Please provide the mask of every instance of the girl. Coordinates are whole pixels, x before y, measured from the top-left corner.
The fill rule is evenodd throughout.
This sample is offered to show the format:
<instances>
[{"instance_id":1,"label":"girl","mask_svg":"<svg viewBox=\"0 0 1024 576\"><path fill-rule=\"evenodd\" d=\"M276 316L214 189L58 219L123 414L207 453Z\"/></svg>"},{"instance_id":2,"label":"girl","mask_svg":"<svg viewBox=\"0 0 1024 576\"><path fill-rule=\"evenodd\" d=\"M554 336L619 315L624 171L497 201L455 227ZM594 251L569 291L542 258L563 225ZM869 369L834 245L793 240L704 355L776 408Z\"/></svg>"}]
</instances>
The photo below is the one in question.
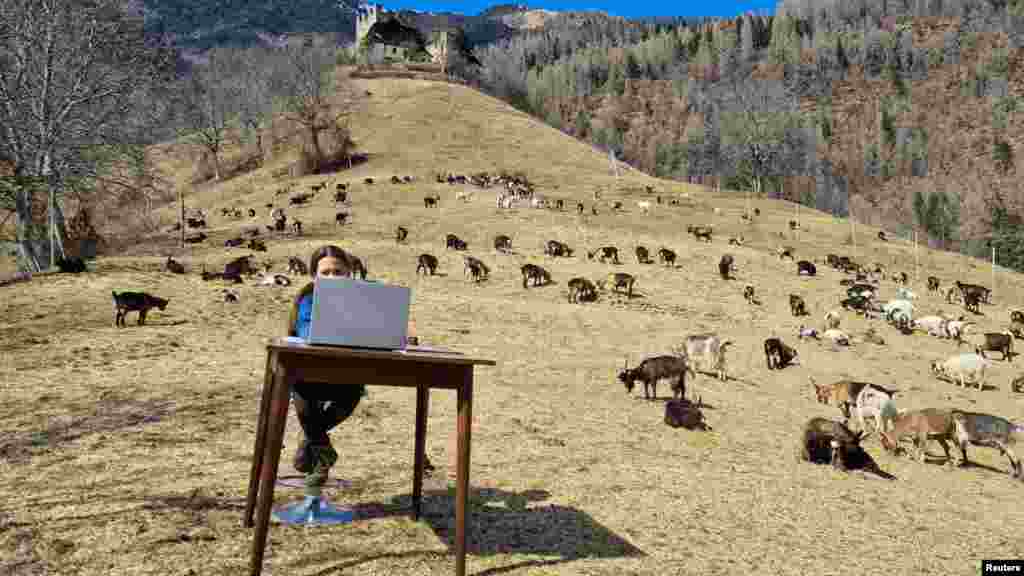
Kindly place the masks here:
<instances>
[{"instance_id":1,"label":"girl","mask_svg":"<svg viewBox=\"0 0 1024 576\"><path fill-rule=\"evenodd\" d=\"M329 440L328 432L350 416L366 393L365 386L339 385L315 382L298 382L293 386L292 395L297 415L304 437L295 454L293 462L294 468L305 475L306 496L319 496L319 490L326 481L329 469L336 463L338 457ZM350 276L364 267L357 258L335 245L326 245L315 250L311 257L309 270L312 277L333 277ZM293 302L288 324L288 335L307 339L311 319L314 282L310 282L301 289ZM410 319L408 340L413 341L414 325Z\"/></svg>"}]
</instances>

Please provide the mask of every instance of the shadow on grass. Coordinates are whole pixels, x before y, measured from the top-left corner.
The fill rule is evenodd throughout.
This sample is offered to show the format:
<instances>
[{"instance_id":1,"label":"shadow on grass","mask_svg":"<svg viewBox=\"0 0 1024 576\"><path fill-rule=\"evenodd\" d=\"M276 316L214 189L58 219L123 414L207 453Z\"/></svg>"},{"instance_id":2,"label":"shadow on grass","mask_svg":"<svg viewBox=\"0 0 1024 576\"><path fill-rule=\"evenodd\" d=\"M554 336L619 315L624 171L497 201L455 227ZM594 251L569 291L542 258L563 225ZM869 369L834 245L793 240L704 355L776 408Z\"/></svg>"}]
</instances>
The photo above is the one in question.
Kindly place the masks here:
<instances>
[{"instance_id":1,"label":"shadow on grass","mask_svg":"<svg viewBox=\"0 0 1024 576\"><path fill-rule=\"evenodd\" d=\"M522 563L509 567L491 569L480 574L496 574L527 566L556 564L584 558L610 558L644 556L643 552L596 521L583 511L555 504L529 506L547 499L551 494L543 490L513 492L490 488L472 489L469 498L470 514L467 539L468 552L476 556L488 556L500 554L524 554L556 556L553 560ZM455 547L455 487L445 490L426 491L423 496L421 518L452 551ZM371 503L355 506L356 518L365 519L409 513L412 503L410 495L401 495L386 503Z\"/></svg>"},{"instance_id":2,"label":"shadow on grass","mask_svg":"<svg viewBox=\"0 0 1024 576\"><path fill-rule=\"evenodd\" d=\"M5 435L8 439L0 444L0 460L5 460L11 463L23 463L40 453L49 452L61 445L91 434L113 432L130 427L157 422L173 414L177 410L172 401L153 399L142 400L122 397L116 394L109 394L98 399L86 414L74 414L68 419L51 423L44 429L18 431Z\"/></svg>"}]
</instances>

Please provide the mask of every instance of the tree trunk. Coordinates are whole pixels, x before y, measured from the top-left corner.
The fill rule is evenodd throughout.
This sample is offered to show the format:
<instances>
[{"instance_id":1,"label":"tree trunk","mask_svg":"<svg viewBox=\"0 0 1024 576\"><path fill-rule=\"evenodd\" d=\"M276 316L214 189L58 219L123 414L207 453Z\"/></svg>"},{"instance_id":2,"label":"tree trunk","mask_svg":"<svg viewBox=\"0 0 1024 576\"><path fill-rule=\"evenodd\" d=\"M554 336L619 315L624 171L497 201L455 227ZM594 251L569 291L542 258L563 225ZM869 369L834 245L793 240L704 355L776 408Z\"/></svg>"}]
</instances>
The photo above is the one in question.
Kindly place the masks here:
<instances>
[{"instance_id":1,"label":"tree trunk","mask_svg":"<svg viewBox=\"0 0 1024 576\"><path fill-rule=\"evenodd\" d=\"M319 134L321 130L318 126L312 125L309 127L310 135L312 142L311 141L314 153L314 163L315 161L314 173L318 173L323 161L323 156L319 140Z\"/></svg>"},{"instance_id":2,"label":"tree trunk","mask_svg":"<svg viewBox=\"0 0 1024 576\"><path fill-rule=\"evenodd\" d=\"M42 255L40 251L41 246L35 237L38 232L32 220L32 199L29 191L21 189L15 193L16 216L16 236L22 258L20 263L31 272L37 272L41 270Z\"/></svg>"}]
</instances>

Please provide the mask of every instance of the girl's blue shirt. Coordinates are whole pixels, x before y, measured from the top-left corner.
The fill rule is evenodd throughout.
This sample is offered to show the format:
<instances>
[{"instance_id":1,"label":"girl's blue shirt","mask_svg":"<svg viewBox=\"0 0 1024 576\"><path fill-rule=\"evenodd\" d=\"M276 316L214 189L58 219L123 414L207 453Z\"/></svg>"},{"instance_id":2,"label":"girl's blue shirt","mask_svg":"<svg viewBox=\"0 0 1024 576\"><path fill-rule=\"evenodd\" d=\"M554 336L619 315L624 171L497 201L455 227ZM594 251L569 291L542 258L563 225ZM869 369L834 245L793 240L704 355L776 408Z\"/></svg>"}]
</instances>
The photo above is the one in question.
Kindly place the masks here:
<instances>
[{"instance_id":1,"label":"girl's blue shirt","mask_svg":"<svg viewBox=\"0 0 1024 576\"><path fill-rule=\"evenodd\" d=\"M311 294L307 294L300 300L296 322L295 329L297 337L305 339L308 337L311 320L313 298Z\"/></svg>"}]
</instances>

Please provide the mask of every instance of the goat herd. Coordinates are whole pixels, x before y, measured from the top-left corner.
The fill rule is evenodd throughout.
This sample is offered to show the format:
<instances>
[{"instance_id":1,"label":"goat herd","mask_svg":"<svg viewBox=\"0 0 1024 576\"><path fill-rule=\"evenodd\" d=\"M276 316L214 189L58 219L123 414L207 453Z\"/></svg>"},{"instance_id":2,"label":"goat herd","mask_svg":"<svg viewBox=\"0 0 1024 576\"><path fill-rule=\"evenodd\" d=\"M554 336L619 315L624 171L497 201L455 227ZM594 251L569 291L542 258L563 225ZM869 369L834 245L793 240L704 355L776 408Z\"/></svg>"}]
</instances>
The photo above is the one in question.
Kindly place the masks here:
<instances>
[{"instance_id":1,"label":"goat herd","mask_svg":"<svg viewBox=\"0 0 1024 576\"><path fill-rule=\"evenodd\" d=\"M955 442L961 453L961 465L967 464L967 444L996 447L1010 460L1012 476L1024 479L1020 462L1012 448L1024 429L1001 417L954 409L896 410L893 398L897 392L872 383L845 380L821 386L812 380L818 402L838 406L846 420L810 419L801 432L799 455L804 461L829 463L840 468L864 468L886 476L860 446L867 435L866 421L873 421L884 449L897 453L901 438L912 438L922 460L926 441L934 438L943 446L949 461L948 442ZM845 290L838 309L826 311L823 331L802 325L795 336L799 339L824 339L834 346L849 346L853 338L838 328L843 309L872 318L883 317L906 336L919 329L933 336L971 345L974 351L931 362L930 368L937 377L950 379L964 387L970 382L983 389L986 368L991 365L984 353L998 350L1005 361L1012 362L1014 337L1024 337L1024 312L1012 311L1008 329L1002 332L970 334L971 321L942 315L914 317L915 294L907 288L907 273L888 276L897 285L895 298L883 303L878 297L881 281L887 279L884 266L865 267L844 256L829 254L823 263L850 276L839 282ZM686 376L698 369L727 381L725 352L734 343L711 333L688 336L673 354L649 357L632 369L627 364L617 377L631 394L637 382L643 382L645 398L655 399L658 380L672 380L673 398L666 404L665 422L672 426L707 430L700 402L686 400ZM533 199L535 207L553 207L547 200L539 203L525 177L479 175L437 177L437 181L458 184L469 182L483 189L502 182L507 189L498 195L498 208L510 208L520 199ZM568 303L596 302L599 291L611 290L632 298L637 278L625 272L614 272L595 282L579 276L568 280ZM220 273L201 272L203 280L224 279L241 284L243 275L263 274L262 285L288 286L291 282L285 274L269 274L274 264L266 261L259 273L250 255L232 259ZM136 310L142 325L147 310L156 307L162 310L168 301L143 293L114 293L117 325L123 325L125 312ZM982 286L956 281L946 294L947 303L962 302L967 311L979 314L979 303L991 303L991 290ZM797 351L775 336L763 342L768 370L779 370L800 362ZM537 264L527 263L520 267L523 289L552 284L552 274ZM796 261L794 247L779 246L776 253L780 260L795 261L797 276L817 277L817 266L811 260ZM464 273L470 274L474 283L487 280L491 269L479 257L463 255ZM613 245L586 252L587 260L621 265L619 249ZM227 240L225 247L247 246L252 251L267 251L256 226L243 231L252 237L247 244L239 237ZM543 255L552 258L571 258L575 249L553 238L543 246ZM416 260L416 273L434 276L440 261L431 253L421 253ZM366 279L367 269L360 257L349 254L346 259L349 275ZM326 181L312 187L311 192L289 197L290 206L301 206L327 188ZM274 224L267 229L284 233L287 219L284 210L267 203ZM789 307L794 317L808 316L806 301L799 294L789 294ZM733 256L725 254L718 263L717 274L729 281L735 271ZM710 226L688 226L687 231L697 241L712 242L713 231ZM454 234L445 235L446 250L468 251L468 242ZM655 252L662 265L675 267L677 254L663 245ZM503 254L513 253L511 236L495 236L493 248ZM304 275L309 272L301 258L290 257L287 273ZM336 184L334 202L349 205L348 184ZM635 246L637 264L654 264L647 247ZM199 213L186 221L189 228L205 228L206 214ZM165 267L170 273L185 274L185 267L168 256ZM753 285L744 285L743 298L752 305L759 305ZM863 334L863 341L884 345L884 340L871 328ZM408 243L410 231L399 225L394 236L397 244ZM846 424L854 410L862 430L855 434ZM241 218L242 209L235 207L221 210L225 218ZM74 259L61 262L62 271L82 271ZM928 291L939 292L940 279L928 276ZM424 198L425 209L438 206L440 196ZM1022 393L1023 375L1010 384L1013 391ZM344 225L350 214L340 211L334 221ZM412 183L412 178L394 176L392 184ZM729 245L744 246L743 236L730 238ZM293 233L301 235L301 222L293 220ZM225 289L224 299L237 302L237 296ZM190 241L201 242L207 238L202 233ZM469 200L473 194L460 193L459 198ZM639 206L646 214L651 203ZM255 218L255 209L248 208L249 216ZM285 187L277 195L289 193ZM621 209L620 201L612 209Z\"/></svg>"}]
</instances>

